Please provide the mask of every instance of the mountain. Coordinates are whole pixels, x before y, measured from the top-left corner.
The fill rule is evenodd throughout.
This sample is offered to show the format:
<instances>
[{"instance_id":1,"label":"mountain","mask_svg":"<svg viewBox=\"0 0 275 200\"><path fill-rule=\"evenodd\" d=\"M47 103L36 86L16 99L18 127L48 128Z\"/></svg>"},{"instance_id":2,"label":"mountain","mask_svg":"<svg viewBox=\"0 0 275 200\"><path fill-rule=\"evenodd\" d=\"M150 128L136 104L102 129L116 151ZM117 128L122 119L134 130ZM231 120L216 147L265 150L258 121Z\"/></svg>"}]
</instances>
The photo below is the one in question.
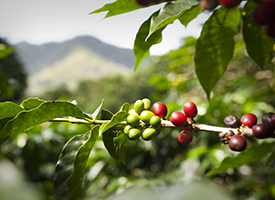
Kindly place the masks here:
<instances>
[{"instance_id":1,"label":"mountain","mask_svg":"<svg viewBox=\"0 0 275 200\"><path fill-rule=\"evenodd\" d=\"M91 36L80 36L73 39L58 43L54 42L39 45L35 45L24 42L19 43L15 45L16 52L24 64L29 77L28 80L28 87L27 94L38 94L53 88L64 84L70 87L76 86L79 81L87 79L97 79L105 76L109 76L118 74L123 75L133 72L134 64L133 50L120 48L107 44Z\"/></svg>"}]
</instances>

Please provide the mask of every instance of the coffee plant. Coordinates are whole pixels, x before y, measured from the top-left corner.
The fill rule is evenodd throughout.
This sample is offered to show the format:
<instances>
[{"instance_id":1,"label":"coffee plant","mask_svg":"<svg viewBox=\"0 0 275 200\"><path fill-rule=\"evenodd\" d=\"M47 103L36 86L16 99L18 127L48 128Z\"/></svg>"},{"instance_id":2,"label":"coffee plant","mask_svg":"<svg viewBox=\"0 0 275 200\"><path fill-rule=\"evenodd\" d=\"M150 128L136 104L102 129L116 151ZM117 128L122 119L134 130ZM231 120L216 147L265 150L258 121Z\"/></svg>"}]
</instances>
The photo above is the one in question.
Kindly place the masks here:
<instances>
[{"instance_id":1,"label":"coffee plant","mask_svg":"<svg viewBox=\"0 0 275 200\"><path fill-rule=\"evenodd\" d=\"M10 101L0 102L0 143L2 147L21 133L29 134L32 129L46 123L82 124L88 131L84 133L76 134L69 138L60 153L54 172L54 198L58 200L65 199L83 199L85 195L84 183L86 182L85 175L87 167L92 164L88 162L97 141L102 139L104 147L112 158L119 163L126 165L127 144L142 140L147 143L156 139L168 129L177 131L178 141L183 147L196 144L196 137L203 137L204 134L193 136L197 133L211 133L220 141L221 148L227 148L238 155L226 158L217 166L207 170L207 176L214 176L239 167L264 160L269 164L274 160L275 154L274 146L275 114L273 110L263 115L261 120L254 113L247 113L242 116L230 114L224 118L224 126L218 126L211 124L200 123L197 119L200 109L196 106L195 97L190 97L190 101L182 102L182 110L173 110L163 102L153 102L148 98L142 97L134 102L124 103L115 114L104 108L104 100L91 114L84 111L74 102L59 100L48 101L37 98L29 98L18 104ZM213 90L226 71L229 63L233 59L236 37L242 37L245 43L247 53L252 60L263 69L274 69L274 41L275 27L274 0L249 1L223 0L189 0L166 1L132 0L118 0L108 4L90 13L93 14L107 11L106 18L155 5L162 4L161 8L153 13L141 26L136 36L134 47L135 63L135 70L139 66L142 60L149 56L151 46L161 42L163 30L178 19L184 27L203 12L207 12L210 16L204 24L200 35L196 42L194 59L195 71L199 81L206 94L205 101L210 101L213 96ZM274 91L274 77L270 84Z\"/></svg>"}]
</instances>

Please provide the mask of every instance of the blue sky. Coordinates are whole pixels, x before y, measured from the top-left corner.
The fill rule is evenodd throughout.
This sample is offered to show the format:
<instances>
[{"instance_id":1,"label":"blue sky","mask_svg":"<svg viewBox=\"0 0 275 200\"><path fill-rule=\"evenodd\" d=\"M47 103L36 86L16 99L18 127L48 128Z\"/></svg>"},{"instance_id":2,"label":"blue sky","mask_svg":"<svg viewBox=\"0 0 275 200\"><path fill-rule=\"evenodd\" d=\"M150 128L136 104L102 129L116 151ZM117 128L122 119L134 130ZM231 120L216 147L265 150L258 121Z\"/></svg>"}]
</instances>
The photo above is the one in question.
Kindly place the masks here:
<instances>
[{"instance_id":1,"label":"blue sky","mask_svg":"<svg viewBox=\"0 0 275 200\"><path fill-rule=\"evenodd\" d=\"M101 7L106 3L112 2L115 0L27 0L0 0L0 36L9 39L10 42L15 43L21 41L26 41L35 44L39 44L51 41L63 41L78 35L91 35L96 37L105 42L124 48L132 48L136 34L141 24L149 17L151 13L155 11L163 5L158 5L114 17L103 19L106 13L89 15L89 13ZM198 36L200 31L198 22L192 23L186 30L178 21L173 24L168 26L163 33L163 42L158 45L154 45L151 49L151 54L162 54L177 47L181 38L188 35ZM198 21L205 21L206 15L202 15Z\"/></svg>"}]
</instances>

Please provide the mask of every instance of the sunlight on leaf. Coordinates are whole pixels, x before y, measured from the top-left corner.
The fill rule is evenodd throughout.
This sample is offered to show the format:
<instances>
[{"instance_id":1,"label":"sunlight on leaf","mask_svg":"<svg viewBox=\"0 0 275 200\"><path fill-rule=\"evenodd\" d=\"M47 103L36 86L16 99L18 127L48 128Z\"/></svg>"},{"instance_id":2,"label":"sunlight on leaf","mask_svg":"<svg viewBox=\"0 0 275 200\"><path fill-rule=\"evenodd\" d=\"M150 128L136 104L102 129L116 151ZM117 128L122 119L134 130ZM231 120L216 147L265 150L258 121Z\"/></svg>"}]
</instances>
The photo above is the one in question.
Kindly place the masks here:
<instances>
[{"instance_id":1,"label":"sunlight on leaf","mask_svg":"<svg viewBox=\"0 0 275 200\"><path fill-rule=\"evenodd\" d=\"M229 63L233 56L234 48L234 35L239 34L240 26L240 11L238 7L230 9L228 9L221 7L215 11L205 23L202 30L201 34L196 43L195 66L196 73L202 86L205 91L209 100L210 96L210 93L215 86L226 70Z\"/></svg>"},{"instance_id":2,"label":"sunlight on leaf","mask_svg":"<svg viewBox=\"0 0 275 200\"><path fill-rule=\"evenodd\" d=\"M96 10L90 13L91 14L99 13L103 12L108 11L105 17L105 18L121 14L125 13L138 9L143 8L143 7L138 5L135 1L136 0L117 0L117 1L110 3L104 5L103 7Z\"/></svg>"},{"instance_id":3,"label":"sunlight on leaf","mask_svg":"<svg viewBox=\"0 0 275 200\"><path fill-rule=\"evenodd\" d=\"M262 144L255 146L253 146L240 153L235 157L227 157L221 162L220 166L214 168L206 174L209 176L211 176L225 172L229 169L232 168L234 169L239 167L243 165L246 165L260 161L266 157L269 152L274 148L275 142L269 143L267 142L263 142Z\"/></svg>"}]
</instances>

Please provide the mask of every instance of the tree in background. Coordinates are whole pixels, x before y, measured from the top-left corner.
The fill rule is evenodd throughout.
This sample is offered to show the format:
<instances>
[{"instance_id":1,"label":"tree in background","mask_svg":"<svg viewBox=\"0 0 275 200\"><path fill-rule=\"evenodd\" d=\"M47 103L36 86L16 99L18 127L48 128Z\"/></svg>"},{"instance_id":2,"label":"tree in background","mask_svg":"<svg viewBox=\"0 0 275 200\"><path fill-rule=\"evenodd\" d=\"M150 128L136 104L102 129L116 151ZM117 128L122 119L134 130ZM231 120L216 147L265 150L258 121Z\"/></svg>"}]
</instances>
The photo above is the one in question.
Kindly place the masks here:
<instances>
[{"instance_id":1,"label":"tree in background","mask_svg":"<svg viewBox=\"0 0 275 200\"><path fill-rule=\"evenodd\" d=\"M91 113L83 111L74 101L56 100L47 101L36 98L25 99L20 105L8 101L0 104L0 108L4 108L0 116L0 154L28 172L28 180L41 184L47 199L141 199L202 199L252 199L267 200L275 198L274 163L275 154L274 145L274 122L275 118L273 85L274 53L274 41L271 30L275 17L274 12L270 12L268 8L274 8L274 1L255 2L251 0L244 2L238 7L240 1L236 2L215 1L212 7L205 6L204 1L150 1L118 0L100 8L92 13L108 11L106 18L163 2L163 7L152 14L141 26L137 34L134 49L137 68L145 57L149 56L149 48L162 40L161 34L165 27L177 19L185 26L201 12L208 10L210 17L204 24L199 39L185 38L182 45L178 48L161 57L152 57L139 76L130 77L130 81L115 78L103 79L99 82L82 82L77 90L70 93L64 92L62 95L81 99L81 103L88 105L86 102L104 92L108 94ZM136 92L140 95L136 101L125 103L112 112L104 108L106 102L121 98L126 99ZM267 14L268 18L261 26L256 24L253 13ZM149 99L142 95L148 95L147 86L153 86ZM101 85L107 86L109 81L114 91L109 91ZM125 87L120 94L121 84ZM268 10L259 13L258 9ZM60 90L53 95L60 95Z\"/></svg>"},{"instance_id":2,"label":"tree in background","mask_svg":"<svg viewBox=\"0 0 275 200\"><path fill-rule=\"evenodd\" d=\"M0 39L0 101L4 101L11 100L16 101L20 100L24 93L24 91L27 86L26 80L27 76L24 69L23 65L16 55L13 48L8 44L8 42L1 38Z\"/></svg>"}]
</instances>

